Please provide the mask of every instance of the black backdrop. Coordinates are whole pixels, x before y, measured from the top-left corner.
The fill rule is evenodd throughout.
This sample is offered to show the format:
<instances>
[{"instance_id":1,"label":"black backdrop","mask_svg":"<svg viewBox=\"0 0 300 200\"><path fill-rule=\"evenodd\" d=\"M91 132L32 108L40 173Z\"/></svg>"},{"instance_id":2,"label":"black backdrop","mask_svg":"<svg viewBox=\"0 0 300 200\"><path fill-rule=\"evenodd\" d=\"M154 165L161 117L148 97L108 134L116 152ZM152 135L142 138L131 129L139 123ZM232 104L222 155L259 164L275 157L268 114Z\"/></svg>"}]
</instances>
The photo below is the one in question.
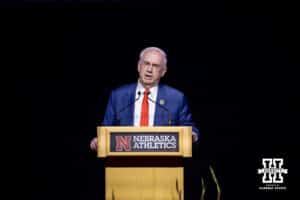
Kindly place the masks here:
<instances>
[{"instance_id":1,"label":"black backdrop","mask_svg":"<svg viewBox=\"0 0 300 200\"><path fill-rule=\"evenodd\" d=\"M89 148L89 143L96 133L96 122L102 119L110 90L122 84L136 81L137 75L136 68L139 51L148 46L158 46L167 51L169 71L162 81L183 91L187 95L194 119L201 131L200 144L194 147L194 158L187 162L186 179L186 199L199 199L201 185L200 178L207 175L209 165L214 167L222 189L222 199L288 199L293 190L298 164L296 150L299 116L299 77L296 72L299 65L299 43L297 25L298 21L295 6L288 3L283 4L271 2L253 1L203 1L196 3L189 2L129 1L67 1L63 2L31 0L21 4L7 2L2 6L7 22L11 44L7 51L13 53L11 64L15 73L17 102L15 106L21 135L29 138L30 150L24 161L30 160L31 199L103 199L104 193L103 164ZM261 175L257 175L257 169L261 167L261 158L276 157L284 158L284 167L288 168L289 174L284 176L287 191L261 191L257 188L261 181Z\"/></svg>"}]
</instances>

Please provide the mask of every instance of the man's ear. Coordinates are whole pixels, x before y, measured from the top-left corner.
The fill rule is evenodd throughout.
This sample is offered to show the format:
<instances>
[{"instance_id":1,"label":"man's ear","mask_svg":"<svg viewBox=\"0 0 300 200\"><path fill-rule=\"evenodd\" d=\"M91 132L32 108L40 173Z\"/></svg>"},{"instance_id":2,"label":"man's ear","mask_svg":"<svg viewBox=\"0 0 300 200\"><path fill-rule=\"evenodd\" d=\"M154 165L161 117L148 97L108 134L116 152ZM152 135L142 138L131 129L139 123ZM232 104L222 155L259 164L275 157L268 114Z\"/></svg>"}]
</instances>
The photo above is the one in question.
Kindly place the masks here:
<instances>
[{"instance_id":1,"label":"man's ear","mask_svg":"<svg viewBox=\"0 0 300 200\"><path fill-rule=\"evenodd\" d=\"M165 75L167 71L167 67L165 67L162 72L161 77L165 77L163 76Z\"/></svg>"},{"instance_id":2,"label":"man's ear","mask_svg":"<svg viewBox=\"0 0 300 200\"><path fill-rule=\"evenodd\" d=\"M138 62L137 67L137 71L140 72L141 65L140 62Z\"/></svg>"}]
</instances>

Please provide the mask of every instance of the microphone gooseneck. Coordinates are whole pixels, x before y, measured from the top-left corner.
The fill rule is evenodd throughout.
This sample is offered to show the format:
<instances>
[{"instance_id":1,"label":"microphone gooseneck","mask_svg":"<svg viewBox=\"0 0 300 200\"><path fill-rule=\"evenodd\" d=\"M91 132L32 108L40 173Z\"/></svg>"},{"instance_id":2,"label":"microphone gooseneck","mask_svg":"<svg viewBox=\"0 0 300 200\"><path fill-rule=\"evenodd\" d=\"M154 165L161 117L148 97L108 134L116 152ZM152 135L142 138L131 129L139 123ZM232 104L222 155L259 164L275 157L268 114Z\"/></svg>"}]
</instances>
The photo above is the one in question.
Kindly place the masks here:
<instances>
[{"instance_id":1,"label":"microphone gooseneck","mask_svg":"<svg viewBox=\"0 0 300 200\"><path fill-rule=\"evenodd\" d=\"M116 119L119 124L120 121L119 114L121 113L133 104L140 99L141 95L141 93L139 90L137 93L137 96L134 101L131 102L119 110L116 114Z\"/></svg>"},{"instance_id":2,"label":"microphone gooseneck","mask_svg":"<svg viewBox=\"0 0 300 200\"><path fill-rule=\"evenodd\" d=\"M168 115L168 125L171 126L172 125L172 121L171 114L168 108L163 105L161 104L163 103L159 103L150 98L149 95L151 93L149 90L148 95L148 99L152 102L158 105L166 111L167 111Z\"/></svg>"}]
</instances>

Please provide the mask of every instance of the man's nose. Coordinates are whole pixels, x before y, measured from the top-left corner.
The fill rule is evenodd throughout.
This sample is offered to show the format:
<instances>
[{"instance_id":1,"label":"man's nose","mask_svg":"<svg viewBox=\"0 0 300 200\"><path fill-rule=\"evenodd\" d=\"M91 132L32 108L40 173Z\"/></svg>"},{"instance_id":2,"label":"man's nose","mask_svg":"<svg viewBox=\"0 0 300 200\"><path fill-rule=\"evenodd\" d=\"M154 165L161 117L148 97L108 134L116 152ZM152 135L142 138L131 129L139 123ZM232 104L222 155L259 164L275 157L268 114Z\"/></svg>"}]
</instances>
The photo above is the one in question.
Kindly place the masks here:
<instances>
[{"instance_id":1,"label":"man's nose","mask_svg":"<svg viewBox=\"0 0 300 200\"><path fill-rule=\"evenodd\" d=\"M152 72L153 68L152 64L147 65L147 69L146 67L147 72Z\"/></svg>"}]
</instances>

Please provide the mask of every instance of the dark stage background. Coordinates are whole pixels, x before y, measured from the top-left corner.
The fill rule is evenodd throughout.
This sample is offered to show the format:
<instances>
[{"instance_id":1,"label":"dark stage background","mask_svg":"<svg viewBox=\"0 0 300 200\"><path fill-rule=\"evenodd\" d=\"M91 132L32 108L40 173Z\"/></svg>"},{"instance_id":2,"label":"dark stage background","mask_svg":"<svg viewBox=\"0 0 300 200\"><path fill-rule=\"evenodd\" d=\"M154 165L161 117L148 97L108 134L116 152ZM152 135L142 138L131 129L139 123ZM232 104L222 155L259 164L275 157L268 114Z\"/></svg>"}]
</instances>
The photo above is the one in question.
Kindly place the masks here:
<instances>
[{"instance_id":1,"label":"dark stage background","mask_svg":"<svg viewBox=\"0 0 300 200\"><path fill-rule=\"evenodd\" d=\"M65 2L28 0L22 3L7 2L2 4L1 13L6 21L5 32L9 38L7 52L11 53L10 65L16 78L15 87L17 100L14 106L17 119L17 127L21 129L17 136L24 139L21 143L26 143L18 162L30 167L25 173L29 172L31 199L35 200L60 199L104 199L104 186L103 161L97 159L95 153L89 150L89 142L96 134L96 122L102 119L110 90L122 84L135 82L137 77L136 67L139 51L148 46L158 46L167 51L169 71L162 81L183 91L187 95L194 119L201 131L200 144L194 147L194 158L186 162L186 199L200 199L201 177L207 177L209 164L214 168L222 189L222 199L291 199L299 166L297 151L299 128L299 76L296 71L299 66L299 24L296 6L290 3L280 3L255 1L202 1L195 3L190 2L156 1L75 1L70 0ZM257 175L257 169L262 167L261 158L276 157L284 158L284 167L290 171L284 177L287 191L259 191L258 186L261 182L261 175ZM213 188L211 180L207 179L209 188ZM206 199L216 199L213 195Z\"/></svg>"}]
</instances>

